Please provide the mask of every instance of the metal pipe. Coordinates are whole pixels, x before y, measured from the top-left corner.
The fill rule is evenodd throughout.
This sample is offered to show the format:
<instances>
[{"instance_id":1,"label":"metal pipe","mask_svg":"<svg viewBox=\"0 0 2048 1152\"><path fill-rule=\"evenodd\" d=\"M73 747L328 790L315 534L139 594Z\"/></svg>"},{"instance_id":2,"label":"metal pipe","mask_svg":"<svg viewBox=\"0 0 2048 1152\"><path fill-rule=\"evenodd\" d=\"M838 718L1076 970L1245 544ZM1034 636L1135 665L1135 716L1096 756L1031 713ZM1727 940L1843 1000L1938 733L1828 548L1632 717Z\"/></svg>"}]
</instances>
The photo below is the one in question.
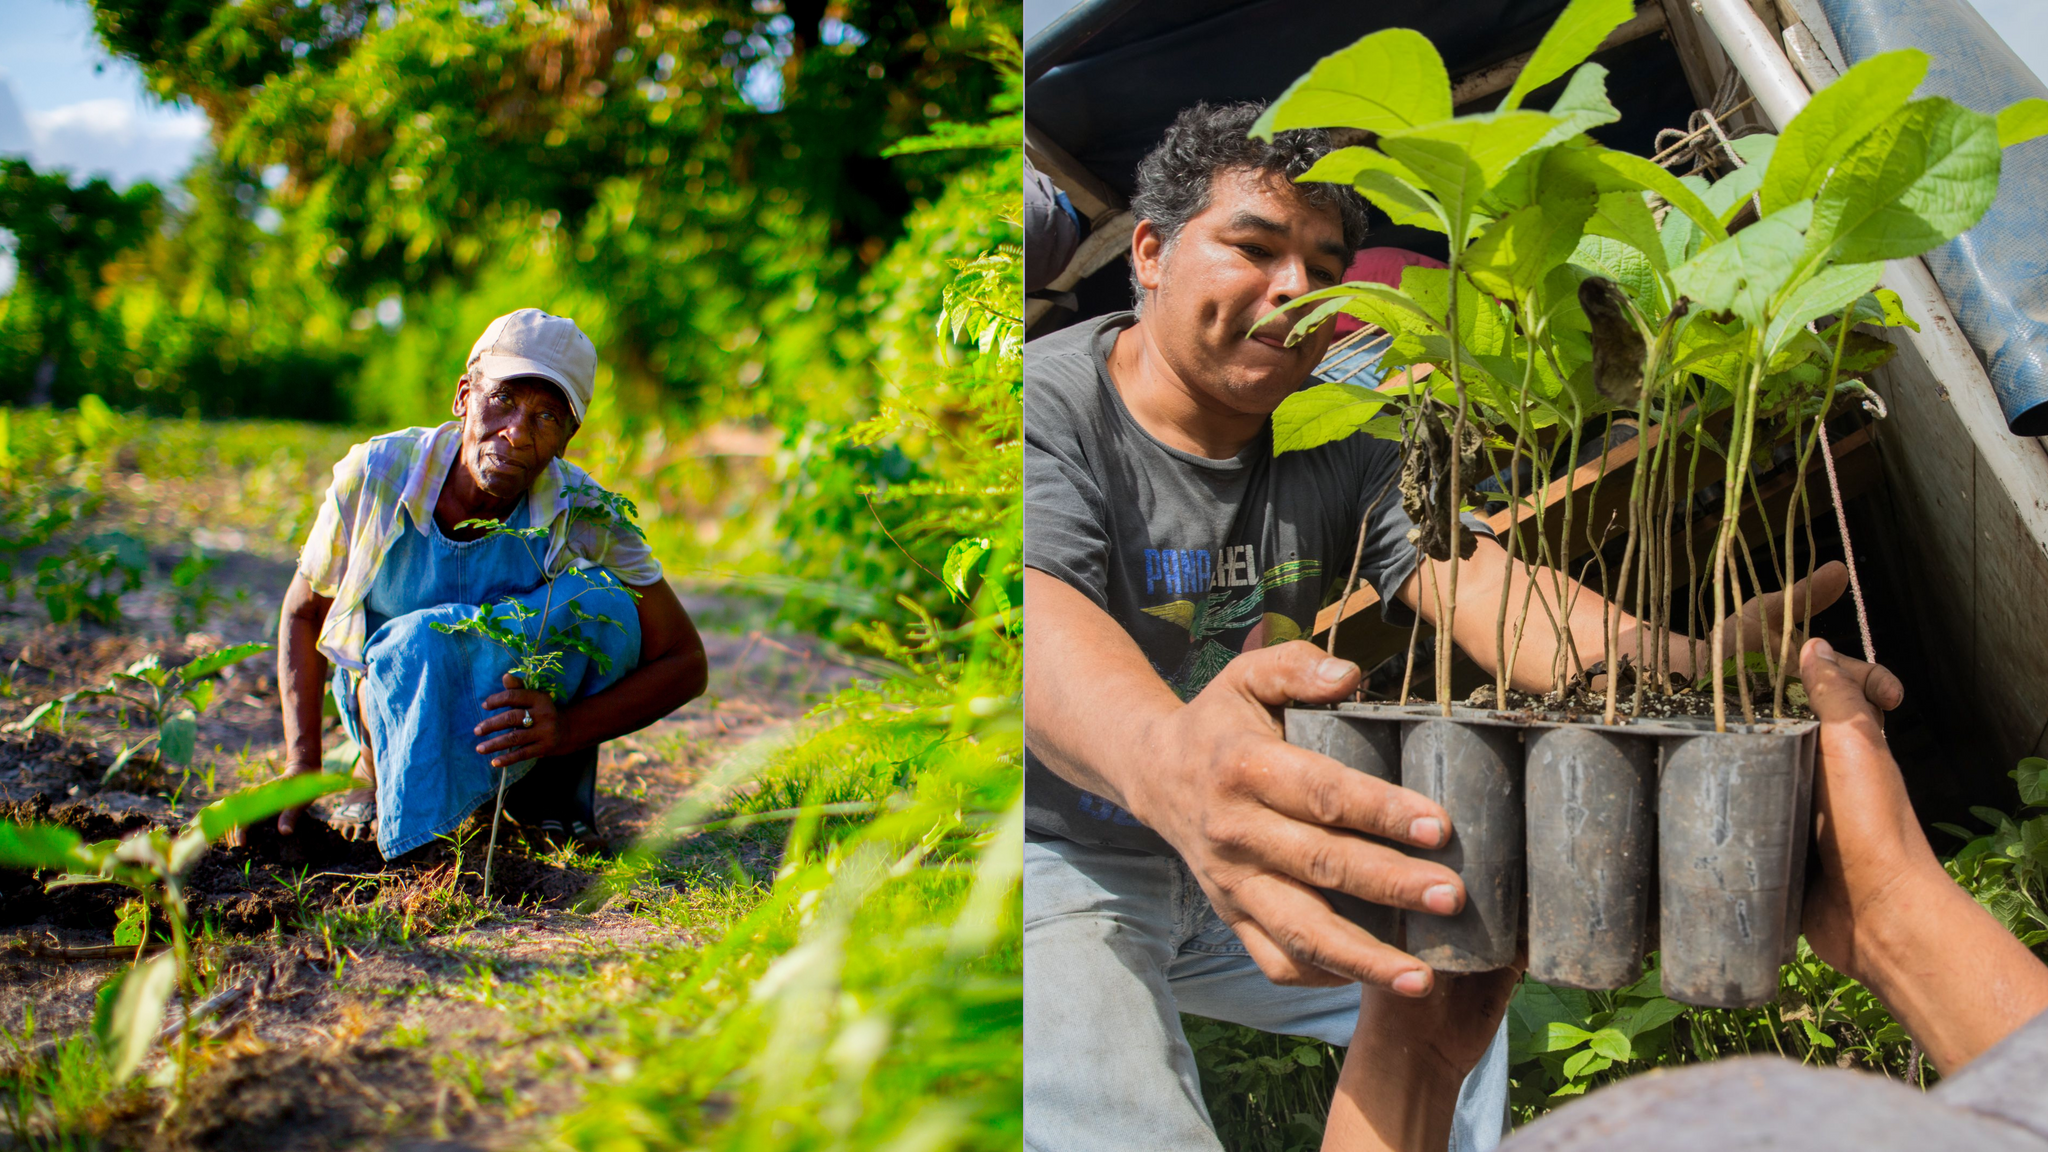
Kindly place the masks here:
<instances>
[{"instance_id":1,"label":"metal pipe","mask_svg":"<svg viewBox=\"0 0 2048 1152\"><path fill-rule=\"evenodd\" d=\"M2037 440L2011 435L1989 377L1922 259L1889 260L1881 283L1898 294L1907 313L1919 322L1921 331L1904 333L1926 364L1963 425L1983 463L1996 478L2038 547L2048 553L2048 455ZM1792 120L1811 96L1765 26L1744 0L1691 0L1771 120L1781 127Z\"/></svg>"}]
</instances>

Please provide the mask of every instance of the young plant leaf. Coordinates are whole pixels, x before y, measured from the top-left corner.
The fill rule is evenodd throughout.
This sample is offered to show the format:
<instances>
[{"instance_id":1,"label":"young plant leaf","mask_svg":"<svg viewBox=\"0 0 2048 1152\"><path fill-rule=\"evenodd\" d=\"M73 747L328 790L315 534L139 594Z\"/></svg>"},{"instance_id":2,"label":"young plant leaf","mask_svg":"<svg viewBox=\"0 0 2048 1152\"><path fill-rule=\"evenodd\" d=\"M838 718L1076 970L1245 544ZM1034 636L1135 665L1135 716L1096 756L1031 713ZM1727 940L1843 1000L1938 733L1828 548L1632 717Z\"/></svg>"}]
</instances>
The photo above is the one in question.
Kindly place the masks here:
<instances>
[{"instance_id":1,"label":"young plant leaf","mask_svg":"<svg viewBox=\"0 0 2048 1152\"><path fill-rule=\"evenodd\" d=\"M991 543L987 537L963 538L950 547L942 565L942 578L951 593L963 601L971 598L966 587L966 579L982 558L990 551Z\"/></svg>"},{"instance_id":2,"label":"young plant leaf","mask_svg":"<svg viewBox=\"0 0 2048 1152\"><path fill-rule=\"evenodd\" d=\"M219 682L214 680L206 680L192 685L179 694L192 708L196 712L204 712L215 696Z\"/></svg>"},{"instance_id":3,"label":"young plant leaf","mask_svg":"<svg viewBox=\"0 0 2048 1152\"><path fill-rule=\"evenodd\" d=\"M1309 72L1295 81L1257 120L1248 135L1269 141L1275 132L1300 128L1352 127L1380 133L1448 120L1453 114L1449 76L1435 46L1418 31L1397 28L1375 32L1319 61Z\"/></svg>"},{"instance_id":4,"label":"young plant leaf","mask_svg":"<svg viewBox=\"0 0 2048 1152\"><path fill-rule=\"evenodd\" d=\"M1771 302L1782 291L1799 266L1805 230L1814 213L1812 202L1802 201L1762 219L1721 244L1704 250L1672 273L1677 289L1709 313L1732 312L1753 326L1761 327Z\"/></svg>"},{"instance_id":5,"label":"young plant leaf","mask_svg":"<svg viewBox=\"0 0 2048 1152\"><path fill-rule=\"evenodd\" d=\"M1706 245L1716 244L1726 238L1726 230L1698 194L1663 168L1645 158L1604 148L1560 149L1556 161L1591 184L1600 193L1632 190L1651 191L1698 226Z\"/></svg>"},{"instance_id":6,"label":"young plant leaf","mask_svg":"<svg viewBox=\"0 0 2048 1152\"><path fill-rule=\"evenodd\" d=\"M268 643L256 642L233 646L196 658L177 670L179 676L188 684L201 679L231 665L271 649L272 645Z\"/></svg>"},{"instance_id":7,"label":"young plant leaf","mask_svg":"<svg viewBox=\"0 0 2048 1152\"><path fill-rule=\"evenodd\" d=\"M1347 383L1321 383L1292 394L1282 401L1272 418L1274 453L1311 449L1350 436L1363 428L1378 415L1388 402L1388 397L1367 388Z\"/></svg>"},{"instance_id":8,"label":"young plant leaf","mask_svg":"<svg viewBox=\"0 0 2048 1152\"><path fill-rule=\"evenodd\" d=\"M125 1083L145 1058L163 1022L165 1008L176 978L175 955L167 950L137 965L121 979L107 1014L104 1038L105 1054L113 1081L117 1084Z\"/></svg>"},{"instance_id":9,"label":"young plant leaf","mask_svg":"<svg viewBox=\"0 0 2048 1152\"><path fill-rule=\"evenodd\" d=\"M1839 264L1828 267L1792 291L1778 309L1766 336L1766 355L1775 355L1791 336L1819 317L1842 313L1874 288L1883 271L1881 263Z\"/></svg>"},{"instance_id":10,"label":"young plant leaf","mask_svg":"<svg viewBox=\"0 0 2048 1152\"><path fill-rule=\"evenodd\" d=\"M352 776L323 772L289 776L237 791L201 809L194 817L191 826L200 831L208 842L216 840L234 828L246 826L289 809L304 805L321 796L356 787Z\"/></svg>"},{"instance_id":11,"label":"young plant leaf","mask_svg":"<svg viewBox=\"0 0 2048 1152\"><path fill-rule=\"evenodd\" d=\"M1928 72L1929 56L1917 49L1908 48L1876 55L1850 68L1837 81L1815 93L1811 101L1785 127L1759 190L1763 213L1770 214L1794 202L1812 197L1848 150L1899 112Z\"/></svg>"},{"instance_id":12,"label":"young plant leaf","mask_svg":"<svg viewBox=\"0 0 2048 1152\"><path fill-rule=\"evenodd\" d=\"M1666 254L1660 238L1656 221L1641 193L1633 189L1600 195L1585 230L1589 234L1609 238L1627 245L1643 255L1658 273L1668 273Z\"/></svg>"},{"instance_id":13,"label":"young plant leaf","mask_svg":"<svg viewBox=\"0 0 2048 1152\"><path fill-rule=\"evenodd\" d=\"M1544 114L1524 111L1463 116L1457 120L1381 135L1380 149L1408 167L1442 206L1452 252L1461 251L1469 235L1472 213L1485 193L1517 159L1529 152L1558 121Z\"/></svg>"},{"instance_id":14,"label":"young plant leaf","mask_svg":"<svg viewBox=\"0 0 2048 1152\"><path fill-rule=\"evenodd\" d=\"M1910 102L1901 114L1872 132L1846 154L1819 194L1808 239L1808 253L1852 264L1917 256L1950 241L1978 222L1995 198L2000 164L1995 120L1939 96Z\"/></svg>"},{"instance_id":15,"label":"young plant leaf","mask_svg":"<svg viewBox=\"0 0 2048 1152\"><path fill-rule=\"evenodd\" d=\"M1588 1045L1590 1050L1609 1060L1618 1062L1630 1059L1632 1055L1632 1044L1629 1036L1618 1030L1610 1027L1598 1031L1589 1036Z\"/></svg>"},{"instance_id":16,"label":"young plant leaf","mask_svg":"<svg viewBox=\"0 0 2048 1152\"><path fill-rule=\"evenodd\" d=\"M164 719L158 730L158 758L164 762L182 767L190 764L195 754L197 737L196 714L189 709Z\"/></svg>"},{"instance_id":17,"label":"young plant leaf","mask_svg":"<svg viewBox=\"0 0 2048 1152\"><path fill-rule=\"evenodd\" d=\"M61 870L78 867L83 863L78 851L83 842L76 832L56 825L19 823L0 823L0 866L38 870Z\"/></svg>"},{"instance_id":18,"label":"young plant leaf","mask_svg":"<svg viewBox=\"0 0 2048 1152\"><path fill-rule=\"evenodd\" d=\"M2008 106L1997 115L1998 145L2002 149L2048 134L2048 101L2038 97L2029 97Z\"/></svg>"},{"instance_id":19,"label":"young plant leaf","mask_svg":"<svg viewBox=\"0 0 2048 1152\"><path fill-rule=\"evenodd\" d=\"M2021 760L2010 774L2018 785L2022 803L2032 806L2048 806L2048 759L2029 757Z\"/></svg>"},{"instance_id":20,"label":"young plant leaf","mask_svg":"<svg viewBox=\"0 0 2048 1152\"><path fill-rule=\"evenodd\" d=\"M1529 93L1563 75L1587 59L1609 34L1634 15L1633 0L1572 0L1544 36L1499 106L1503 111L1517 109Z\"/></svg>"},{"instance_id":21,"label":"young plant leaf","mask_svg":"<svg viewBox=\"0 0 2048 1152\"><path fill-rule=\"evenodd\" d=\"M1517 299L1538 286L1550 269L1566 262L1576 247L1595 206L1590 198L1549 200L1520 208L1490 225L1466 251L1460 266L1479 288L1498 298Z\"/></svg>"}]
</instances>

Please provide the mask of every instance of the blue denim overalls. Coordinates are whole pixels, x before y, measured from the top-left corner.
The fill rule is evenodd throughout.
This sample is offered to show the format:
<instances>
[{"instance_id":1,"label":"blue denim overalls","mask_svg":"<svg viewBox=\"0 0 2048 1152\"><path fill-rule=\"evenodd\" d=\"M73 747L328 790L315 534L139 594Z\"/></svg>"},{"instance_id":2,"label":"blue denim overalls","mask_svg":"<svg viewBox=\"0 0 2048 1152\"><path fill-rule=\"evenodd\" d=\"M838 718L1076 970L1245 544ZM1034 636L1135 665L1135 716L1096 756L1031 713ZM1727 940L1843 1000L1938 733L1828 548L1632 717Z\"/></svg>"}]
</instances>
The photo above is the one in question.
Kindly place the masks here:
<instances>
[{"instance_id":1,"label":"blue denim overalls","mask_svg":"<svg viewBox=\"0 0 2048 1152\"><path fill-rule=\"evenodd\" d=\"M557 577L551 591L538 569L545 544L499 535L462 543L448 539L430 518L423 532L402 509L403 527L366 595L369 634L364 651L367 670L357 676L337 668L334 689L344 725L354 739L374 749L377 778L377 838L381 854L391 859L455 829L477 807L494 799L499 780L472 729L488 715L481 701L503 689L501 678L517 659L504 648L473 634L446 635L430 628L476 615L477 605L512 599L549 615L526 622L528 633L544 631L543 624L570 630L578 626L564 606L572 599L585 613L613 618L621 627L582 623L580 632L613 659L608 674L582 652L565 651L560 681L569 686L562 703L593 694L615 683L637 664L641 641L636 605L628 594L572 568ZM523 527L530 514L523 498L505 521ZM506 769L508 786L533 767L531 759Z\"/></svg>"}]
</instances>

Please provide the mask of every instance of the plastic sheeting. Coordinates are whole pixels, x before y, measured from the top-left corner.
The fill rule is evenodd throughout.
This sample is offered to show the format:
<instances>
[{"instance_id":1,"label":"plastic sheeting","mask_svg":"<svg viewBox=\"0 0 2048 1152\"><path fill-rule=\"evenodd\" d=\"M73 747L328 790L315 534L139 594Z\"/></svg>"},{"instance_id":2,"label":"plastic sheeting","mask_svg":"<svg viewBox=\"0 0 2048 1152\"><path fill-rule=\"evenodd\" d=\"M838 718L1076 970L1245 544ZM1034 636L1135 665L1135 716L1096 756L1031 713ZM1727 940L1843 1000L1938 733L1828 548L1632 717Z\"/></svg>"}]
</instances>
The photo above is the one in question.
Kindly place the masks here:
<instances>
[{"instance_id":1,"label":"plastic sheeting","mask_svg":"<svg viewBox=\"0 0 2048 1152\"><path fill-rule=\"evenodd\" d=\"M1978 226L1924 258L1993 385L2012 433L2029 436L2048 435L2048 139L2037 139L2004 151L1999 196ZM1819 0L1851 64L1888 50L1916 46L1934 58L1921 95L1941 95L1988 114L2026 97L2048 97L2048 89L1965 0Z\"/></svg>"}]
</instances>

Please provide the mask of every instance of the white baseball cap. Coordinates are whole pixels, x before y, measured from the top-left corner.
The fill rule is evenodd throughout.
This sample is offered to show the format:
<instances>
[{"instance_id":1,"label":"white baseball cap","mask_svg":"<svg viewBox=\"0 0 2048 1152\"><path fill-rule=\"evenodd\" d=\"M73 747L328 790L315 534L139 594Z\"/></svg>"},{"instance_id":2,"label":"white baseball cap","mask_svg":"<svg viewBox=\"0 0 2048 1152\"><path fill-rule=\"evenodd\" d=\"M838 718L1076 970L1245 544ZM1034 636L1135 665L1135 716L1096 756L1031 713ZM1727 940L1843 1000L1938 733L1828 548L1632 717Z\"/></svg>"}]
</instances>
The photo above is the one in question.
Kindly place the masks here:
<instances>
[{"instance_id":1,"label":"white baseball cap","mask_svg":"<svg viewBox=\"0 0 2048 1152\"><path fill-rule=\"evenodd\" d=\"M594 345L572 319L552 315L535 308L524 308L492 320L471 350L466 367L494 380L533 375L553 382L564 393L579 424L583 421L593 395L597 357Z\"/></svg>"}]
</instances>

